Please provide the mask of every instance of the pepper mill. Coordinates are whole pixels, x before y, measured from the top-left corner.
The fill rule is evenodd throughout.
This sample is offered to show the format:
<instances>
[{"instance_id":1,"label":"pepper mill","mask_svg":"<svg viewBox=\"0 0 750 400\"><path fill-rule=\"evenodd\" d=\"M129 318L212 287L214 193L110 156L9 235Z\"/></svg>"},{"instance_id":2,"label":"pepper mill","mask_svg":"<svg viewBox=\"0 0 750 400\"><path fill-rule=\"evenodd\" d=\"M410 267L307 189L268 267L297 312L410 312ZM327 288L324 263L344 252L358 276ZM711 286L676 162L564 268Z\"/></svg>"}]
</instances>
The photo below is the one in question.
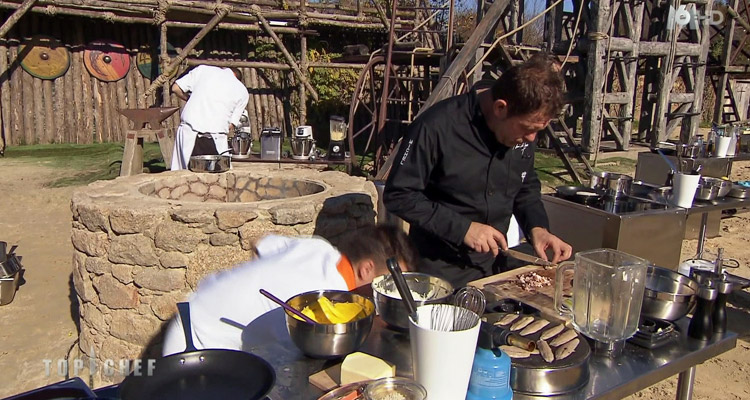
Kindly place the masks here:
<instances>
[{"instance_id":1,"label":"pepper mill","mask_svg":"<svg viewBox=\"0 0 750 400\"><path fill-rule=\"evenodd\" d=\"M733 286L730 282L724 281L718 282L718 291L712 315L713 333L722 333L726 332L727 325L726 308L726 303L728 295L732 292Z\"/></svg>"},{"instance_id":2,"label":"pepper mill","mask_svg":"<svg viewBox=\"0 0 750 400\"><path fill-rule=\"evenodd\" d=\"M717 297L718 291L715 287L701 285L698 294L697 306L689 325L688 330L688 336L692 338L705 341L711 339L713 333L712 318L712 314L714 303Z\"/></svg>"}]
</instances>

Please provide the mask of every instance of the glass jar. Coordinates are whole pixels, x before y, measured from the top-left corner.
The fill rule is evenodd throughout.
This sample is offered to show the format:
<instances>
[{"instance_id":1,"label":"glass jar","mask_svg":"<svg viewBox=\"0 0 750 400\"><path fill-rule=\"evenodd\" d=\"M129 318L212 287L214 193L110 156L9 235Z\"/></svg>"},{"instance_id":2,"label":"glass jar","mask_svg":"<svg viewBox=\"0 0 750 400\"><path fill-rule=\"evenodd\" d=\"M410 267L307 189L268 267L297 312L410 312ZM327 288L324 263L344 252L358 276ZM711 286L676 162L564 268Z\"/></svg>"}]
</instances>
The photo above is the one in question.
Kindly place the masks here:
<instances>
[{"instance_id":1,"label":"glass jar","mask_svg":"<svg viewBox=\"0 0 750 400\"><path fill-rule=\"evenodd\" d=\"M376 380L368 384L364 392L364 400L425 400L427 397L427 393L423 386L415 381L409 379L397 377L391 378L384 378Z\"/></svg>"}]
</instances>

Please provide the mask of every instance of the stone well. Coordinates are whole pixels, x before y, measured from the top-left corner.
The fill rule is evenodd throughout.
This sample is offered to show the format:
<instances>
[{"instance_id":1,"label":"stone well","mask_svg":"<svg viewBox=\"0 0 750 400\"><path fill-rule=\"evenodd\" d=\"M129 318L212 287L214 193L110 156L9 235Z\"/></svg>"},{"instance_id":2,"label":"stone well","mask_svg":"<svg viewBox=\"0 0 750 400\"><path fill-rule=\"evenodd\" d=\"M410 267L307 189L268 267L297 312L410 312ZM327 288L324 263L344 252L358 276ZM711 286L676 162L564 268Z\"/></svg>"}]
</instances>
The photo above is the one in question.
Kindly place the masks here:
<instances>
[{"instance_id":1,"label":"stone well","mask_svg":"<svg viewBox=\"0 0 750 400\"><path fill-rule=\"evenodd\" d=\"M99 360L136 358L143 353L149 355L160 346L162 328L176 310L175 303L185 300L201 278L213 271L227 268L253 257L253 246L257 239L270 233L289 235L320 235L336 244L337 238L354 228L373 223L375 219L376 190L371 182L342 173L290 166L282 169L258 164L249 164L221 174L198 174L186 171L146 174L93 183L73 194L72 202L73 283L80 303L80 349L84 357L94 357Z\"/></svg>"}]
</instances>

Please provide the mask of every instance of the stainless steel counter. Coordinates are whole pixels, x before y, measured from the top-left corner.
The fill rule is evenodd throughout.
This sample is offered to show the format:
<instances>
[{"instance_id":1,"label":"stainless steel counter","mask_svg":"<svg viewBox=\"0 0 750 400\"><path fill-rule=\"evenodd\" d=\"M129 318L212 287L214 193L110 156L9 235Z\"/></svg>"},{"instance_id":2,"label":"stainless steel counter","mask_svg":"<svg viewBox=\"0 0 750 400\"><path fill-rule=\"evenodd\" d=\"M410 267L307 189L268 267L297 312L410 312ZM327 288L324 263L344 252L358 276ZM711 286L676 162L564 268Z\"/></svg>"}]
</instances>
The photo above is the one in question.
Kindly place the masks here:
<instances>
[{"instance_id":1,"label":"stainless steel counter","mask_svg":"<svg viewBox=\"0 0 750 400\"><path fill-rule=\"evenodd\" d=\"M678 341L653 351L647 350L628 343L625 347L623 356L614 360L593 356L589 364L591 377L585 388L565 396L547 397L531 397L514 395L514 399L619 399L690 368L735 347L737 338L736 333L729 333L707 342L701 342L688 338L683 334ZM243 332L243 349L255 353L270 362L276 370L277 382L269 398L273 400L316 399L324 393L308 383L308 376L316 372L336 364L342 360L316 360L305 357L293 344L286 330L283 311L278 309L266 314L249 325ZM409 337L387 328L380 318L376 318L371 333L361 351L375 355L395 364L399 376L412 377ZM686 332L688 320L684 318L678 325ZM687 384L688 374L681 374L682 386Z\"/></svg>"}]
</instances>

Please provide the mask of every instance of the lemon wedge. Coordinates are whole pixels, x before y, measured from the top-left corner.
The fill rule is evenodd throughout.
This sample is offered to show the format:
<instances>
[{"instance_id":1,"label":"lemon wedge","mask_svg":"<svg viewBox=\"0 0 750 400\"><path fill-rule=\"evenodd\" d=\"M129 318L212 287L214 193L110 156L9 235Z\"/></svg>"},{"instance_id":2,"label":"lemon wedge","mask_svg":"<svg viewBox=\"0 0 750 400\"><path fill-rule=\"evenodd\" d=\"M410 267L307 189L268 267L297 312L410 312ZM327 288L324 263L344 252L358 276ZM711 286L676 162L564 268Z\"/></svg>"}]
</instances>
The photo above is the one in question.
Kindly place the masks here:
<instances>
[{"instance_id":1,"label":"lemon wedge","mask_svg":"<svg viewBox=\"0 0 750 400\"><path fill-rule=\"evenodd\" d=\"M332 323L348 323L355 319L363 309L361 305L349 302L335 303L331 302L328 298L322 297L317 300L326 318Z\"/></svg>"}]
</instances>

